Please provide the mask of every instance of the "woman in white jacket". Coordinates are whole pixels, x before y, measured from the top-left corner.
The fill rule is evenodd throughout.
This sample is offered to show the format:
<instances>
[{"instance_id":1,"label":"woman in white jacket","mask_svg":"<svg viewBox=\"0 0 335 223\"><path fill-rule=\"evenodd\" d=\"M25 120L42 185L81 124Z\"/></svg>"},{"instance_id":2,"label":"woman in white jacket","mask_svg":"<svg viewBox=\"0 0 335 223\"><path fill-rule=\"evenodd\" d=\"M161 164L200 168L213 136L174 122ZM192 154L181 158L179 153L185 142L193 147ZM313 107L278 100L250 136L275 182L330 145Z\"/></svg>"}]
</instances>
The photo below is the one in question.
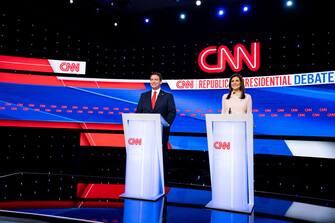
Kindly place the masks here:
<instances>
[{"instance_id":1,"label":"woman in white jacket","mask_svg":"<svg viewBox=\"0 0 335 223\"><path fill-rule=\"evenodd\" d=\"M243 77L239 74L235 74L230 77L229 84L229 93L223 95L222 98L222 114L242 114L251 113L252 111L252 99L250 95L245 93L245 89Z\"/></svg>"}]
</instances>

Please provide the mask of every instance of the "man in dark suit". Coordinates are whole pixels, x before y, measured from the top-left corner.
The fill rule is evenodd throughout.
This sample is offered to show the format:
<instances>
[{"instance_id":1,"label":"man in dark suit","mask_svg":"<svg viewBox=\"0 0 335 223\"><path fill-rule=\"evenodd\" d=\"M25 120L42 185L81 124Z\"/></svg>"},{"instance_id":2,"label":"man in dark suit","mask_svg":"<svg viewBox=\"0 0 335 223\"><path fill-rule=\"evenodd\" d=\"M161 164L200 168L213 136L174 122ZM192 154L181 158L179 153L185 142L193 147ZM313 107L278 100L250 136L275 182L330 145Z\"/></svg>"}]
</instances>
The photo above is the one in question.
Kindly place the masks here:
<instances>
[{"instance_id":1,"label":"man in dark suit","mask_svg":"<svg viewBox=\"0 0 335 223\"><path fill-rule=\"evenodd\" d=\"M168 165L167 167L168 144L168 140L169 136L170 128L176 116L176 109L174 100L173 95L162 90L160 87L162 83L162 75L158 72L153 72L150 76L150 83L152 90L144 93L143 92L141 96L137 106L136 113L157 113L161 114L164 119L169 123L169 127L163 127L163 131L162 142L163 148L164 174L166 180Z\"/></svg>"}]
</instances>

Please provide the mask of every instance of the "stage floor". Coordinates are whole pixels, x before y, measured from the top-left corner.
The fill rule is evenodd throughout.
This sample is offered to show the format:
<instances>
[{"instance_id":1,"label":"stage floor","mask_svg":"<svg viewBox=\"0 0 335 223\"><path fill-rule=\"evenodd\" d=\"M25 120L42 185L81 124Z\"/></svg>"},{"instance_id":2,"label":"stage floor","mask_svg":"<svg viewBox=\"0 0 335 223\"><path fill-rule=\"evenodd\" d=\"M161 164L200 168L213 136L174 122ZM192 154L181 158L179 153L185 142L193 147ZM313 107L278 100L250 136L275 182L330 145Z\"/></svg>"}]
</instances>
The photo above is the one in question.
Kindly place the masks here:
<instances>
[{"instance_id":1,"label":"stage floor","mask_svg":"<svg viewBox=\"0 0 335 223\"><path fill-rule=\"evenodd\" d=\"M206 190L173 187L168 189L168 193L156 202L127 199L96 199L92 198L61 201L12 201L0 202L0 222L82 222L102 222L106 223L129 222L168 222L172 223L179 222L202 222L253 223L274 222L272 223L287 222L299 222L303 221L318 222L335 222L335 208L326 202L303 202L302 199L290 199L267 195L261 196L256 194L254 210L251 214L247 214L225 211L208 209L204 207L211 199L211 192Z\"/></svg>"}]
</instances>

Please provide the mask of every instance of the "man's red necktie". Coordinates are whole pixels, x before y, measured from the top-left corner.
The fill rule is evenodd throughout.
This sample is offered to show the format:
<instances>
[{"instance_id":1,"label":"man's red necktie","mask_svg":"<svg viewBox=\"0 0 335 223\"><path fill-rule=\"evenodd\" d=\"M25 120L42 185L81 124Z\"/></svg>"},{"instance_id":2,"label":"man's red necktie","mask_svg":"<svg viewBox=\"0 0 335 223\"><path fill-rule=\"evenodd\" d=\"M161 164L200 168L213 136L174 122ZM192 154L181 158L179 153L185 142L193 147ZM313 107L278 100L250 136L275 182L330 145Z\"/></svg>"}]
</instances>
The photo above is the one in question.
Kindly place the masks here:
<instances>
[{"instance_id":1,"label":"man's red necktie","mask_svg":"<svg viewBox=\"0 0 335 223\"><path fill-rule=\"evenodd\" d=\"M153 109L154 109L156 101L157 92L155 90L151 100L152 108Z\"/></svg>"}]
</instances>

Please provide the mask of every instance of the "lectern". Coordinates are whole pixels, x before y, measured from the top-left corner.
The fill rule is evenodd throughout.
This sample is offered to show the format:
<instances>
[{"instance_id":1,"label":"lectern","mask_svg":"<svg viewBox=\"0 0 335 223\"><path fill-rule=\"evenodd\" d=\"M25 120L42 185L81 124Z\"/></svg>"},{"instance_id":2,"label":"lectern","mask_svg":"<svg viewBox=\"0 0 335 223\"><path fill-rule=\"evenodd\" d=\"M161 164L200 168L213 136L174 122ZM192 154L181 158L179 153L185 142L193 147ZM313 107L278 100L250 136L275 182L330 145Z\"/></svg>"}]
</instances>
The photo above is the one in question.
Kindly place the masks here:
<instances>
[{"instance_id":1,"label":"lectern","mask_svg":"<svg viewBox=\"0 0 335 223\"><path fill-rule=\"evenodd\" d=\"M253 154L253 119L252 114L244 114L240 115L234 114L229 114L225 115L219 114L206 114L206 124L208 144L208 149L210 168L212 195L212 200L205 206L209 208L218 209L248 213L252 212L254 204L254 191Z\"/></svg>"},{"instance_id":2,"label":"lectern","mask_svg":"<svg viewBox=\"0 0 335 223\"><path fill-rule=\"evenodd\" d=\"M163 126L168 126L168 124L160 114L138 114L122 114L123 125L126 145L126 166L125 189L125 193L121 195L121 197L145 200L150 200L155 201L165 194L164 185L164 178L162 148L162 130Z\"/></svg>"}]
</instances>

